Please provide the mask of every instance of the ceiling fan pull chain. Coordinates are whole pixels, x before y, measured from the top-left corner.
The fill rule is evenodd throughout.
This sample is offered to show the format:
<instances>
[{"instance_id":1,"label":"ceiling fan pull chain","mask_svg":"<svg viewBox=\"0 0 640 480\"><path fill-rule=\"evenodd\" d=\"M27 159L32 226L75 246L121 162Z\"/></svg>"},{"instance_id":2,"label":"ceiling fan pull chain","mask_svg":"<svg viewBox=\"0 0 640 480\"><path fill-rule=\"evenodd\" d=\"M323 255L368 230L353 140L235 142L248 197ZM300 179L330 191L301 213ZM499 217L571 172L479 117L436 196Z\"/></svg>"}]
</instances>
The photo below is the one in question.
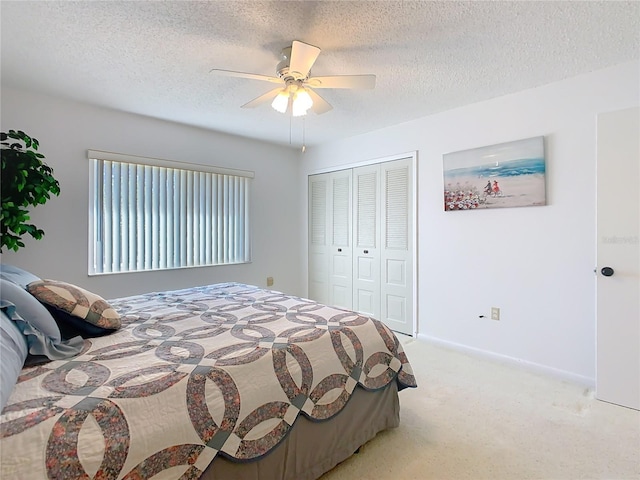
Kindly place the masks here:
<instances>
[{"instance_id":1,"label":"ceiling fan pull chain","mask_svg":"<svg viewBox=\"0 0 640 480\"><path fill-rule=\"evenodd\" d=\"M302 125L302 153L305 153L306 149L306 142L305 138L306 128L306 117L303 117L302 120L303 124Z\"/></svg>"}]
</instances>

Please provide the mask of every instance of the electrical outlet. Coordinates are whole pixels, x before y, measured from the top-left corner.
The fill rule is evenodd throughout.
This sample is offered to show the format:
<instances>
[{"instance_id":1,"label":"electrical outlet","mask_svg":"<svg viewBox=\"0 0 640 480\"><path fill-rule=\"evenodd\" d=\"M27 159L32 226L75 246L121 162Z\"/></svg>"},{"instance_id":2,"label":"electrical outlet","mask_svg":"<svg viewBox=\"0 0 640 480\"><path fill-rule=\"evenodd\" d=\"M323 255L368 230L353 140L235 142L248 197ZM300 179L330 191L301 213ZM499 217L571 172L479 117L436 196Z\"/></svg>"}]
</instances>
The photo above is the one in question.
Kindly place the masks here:
<instances>
[{"instance_id":1,"label":"electrical outlet","mask_svg":"<svg viewBox=\"0 0 640 480\"><path fill-rule=\"evenodd\" d=\"M500 308L496 307L491 307L491 319L499 321L500 319Z\"/></svg>"},{"instance_id":2,"label":"electrical outlet","mask_svg":"<svg viewBox=\"0 0 640 480\"><path fill-rule=\"evenodd\" d=\"M274 282L274 281L273 277L267 277L266 284L268 287L273 286Z\"/></svg>"}]
</instances>

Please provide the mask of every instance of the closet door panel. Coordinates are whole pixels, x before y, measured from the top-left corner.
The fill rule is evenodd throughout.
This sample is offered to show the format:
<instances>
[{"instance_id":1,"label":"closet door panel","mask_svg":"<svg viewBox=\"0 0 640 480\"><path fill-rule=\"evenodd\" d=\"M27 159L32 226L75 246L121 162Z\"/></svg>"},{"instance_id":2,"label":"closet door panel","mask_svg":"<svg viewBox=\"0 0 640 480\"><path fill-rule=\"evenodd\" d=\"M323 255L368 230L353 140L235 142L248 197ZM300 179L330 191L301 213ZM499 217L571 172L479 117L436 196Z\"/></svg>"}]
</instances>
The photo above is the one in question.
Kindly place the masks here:
<instances>
[{"instance_id":1,"label":"closet door panel","mask_svg":"<svg viewBox=\"0 0 640 480\"><path fill-rule=\"evenodd\" d=\"M411 159L404 159L381 164L382 223L381 250L381 320L393 330L413 336L413 248L412 244L413 232L412 170Z\"/></svg>"},{"instance_id":2,"label":"closet door panel","mask_svg":"<svg viewBox=\"0 0 640 480\"><path fill-rule=\"evenodd\" d=\"M309 176L309 185L308 189L309 201L309 211L308 215L309 221L309 278L308 297L322 303L329 303L329 228L328 224L329 212L329 196L330 180L327 174Z\"/></svg>"},{"instance_id":3,"label":"closet door panel","mask_svg":"<svg viewBox=\"0 0 640 480\"><path fill-rule=\"evenodd\" d=\"M353 282L351 238L352 234L352 217L351 213L352 205L352 170L333 172L330 177L330 218L329 222L330 229L329 236L330 240L329 253L329 304L348 309L352 309L352 296Z\"/></svg>"},{"instance_id":4,"label":"closet door panel","mask_svg":"<svg viewBox=\"0 0 640 480\"><path fill-rule=\"evenodd\" d=\"M379 194L380 184L380 165L372 165L353 169L354 199L353 203L354 213L354 237L353 260L354 276L353 283L353 309L359 312L380 319L380 251L379 247L380 227L380 198Z\"/></svg>"}]
</instances>

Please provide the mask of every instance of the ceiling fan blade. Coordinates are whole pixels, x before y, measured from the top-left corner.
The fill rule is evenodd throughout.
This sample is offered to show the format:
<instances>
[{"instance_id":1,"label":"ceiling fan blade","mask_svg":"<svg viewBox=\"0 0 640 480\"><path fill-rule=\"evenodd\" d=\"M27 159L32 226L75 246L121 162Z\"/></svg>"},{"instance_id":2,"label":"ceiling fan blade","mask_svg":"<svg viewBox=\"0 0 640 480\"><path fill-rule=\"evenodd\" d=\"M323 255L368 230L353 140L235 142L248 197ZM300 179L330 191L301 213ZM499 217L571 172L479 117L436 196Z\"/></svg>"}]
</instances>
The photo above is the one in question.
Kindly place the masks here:
<instances>
[{"instance_id":1,"label":"ceiling fan blade","mask_svg":"<svg viewBox=\"0 0 640 480\"><path fill-rule=\"evenodd\" d=\"M373 89L375 86L376 76L372 74L366 75L342 75L330 76L312 77L305 83L314 88L334 88L357 89Z\"/></svg>"},{"instance_id":2,"label":"ceiling fan blade","mask_svg":"<svg viewBox=\"0 0 640 480\"><path fill-rule=\"evenodd\" d=\"M276 88L258 97L243 105L241 108L253 108L268 102L274 99L277 94L283 90L283 88Z\"/></svg>"},{"instance_id":3,"label":"ceiling fan blade","mask_svg":"<svg viewBox=\"0 0 640 480\"><path fill-rule=\"evenodd\" d=\"M264 75L233 71L218 69L211 69L210 72L218 75L235 77L267 81L275 83L282 83L281 79L277 77L268 76Z\"/></svg>"},{"instance_id":4,"label":"ceiling fan blade","mask_svg":"<svg viewBox=\"0 0 640 480\"><path fill-rule=\"evenodd\" d=\"M320 48L298 41L292 41L291 56L289 66L289 74L297 78L298 77L302 79L306 78L309 74L311 68L315 62L321 51Z\"/></svg>"},{"instance_id":5,"label":"ceiling fan blade","mask_svg":"<svg viewBox=\"0 0 640 480\"><path fill-rule=\"evenodd\" d=\"M306 89L310 96L313 101L311 108L313 112L319 115L325 113L329 111L333 108L330 104L319 95L310 88Z\"/></svg>"}]
</instances>

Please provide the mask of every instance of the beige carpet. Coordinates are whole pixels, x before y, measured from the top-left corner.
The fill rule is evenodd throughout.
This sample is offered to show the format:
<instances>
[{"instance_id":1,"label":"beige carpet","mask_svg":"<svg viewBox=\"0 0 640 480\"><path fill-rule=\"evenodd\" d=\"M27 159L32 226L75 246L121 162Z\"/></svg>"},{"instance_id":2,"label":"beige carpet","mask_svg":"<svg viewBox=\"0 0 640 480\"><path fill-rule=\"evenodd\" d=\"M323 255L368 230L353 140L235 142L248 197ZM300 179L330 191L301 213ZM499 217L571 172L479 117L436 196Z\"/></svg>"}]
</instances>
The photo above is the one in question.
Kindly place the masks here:
<instances>
[{"instance_id":1,"label":"beige carpet","mask_svg":"<svg viewBox=\"0 0 640 480\"><path fill-rule=\"evenodd\" d=\"M417 340L403 340L407 355L415 371L419 388L400 391L401 424L399 428L383 432L363 447L361 451L323 476L322 480L357 480L464 479L518 480L535 479L554 480L577 479L640 479L640 412L598 401L591 389L485 359L467 355Z\"/></svg>"}]
</instances>

